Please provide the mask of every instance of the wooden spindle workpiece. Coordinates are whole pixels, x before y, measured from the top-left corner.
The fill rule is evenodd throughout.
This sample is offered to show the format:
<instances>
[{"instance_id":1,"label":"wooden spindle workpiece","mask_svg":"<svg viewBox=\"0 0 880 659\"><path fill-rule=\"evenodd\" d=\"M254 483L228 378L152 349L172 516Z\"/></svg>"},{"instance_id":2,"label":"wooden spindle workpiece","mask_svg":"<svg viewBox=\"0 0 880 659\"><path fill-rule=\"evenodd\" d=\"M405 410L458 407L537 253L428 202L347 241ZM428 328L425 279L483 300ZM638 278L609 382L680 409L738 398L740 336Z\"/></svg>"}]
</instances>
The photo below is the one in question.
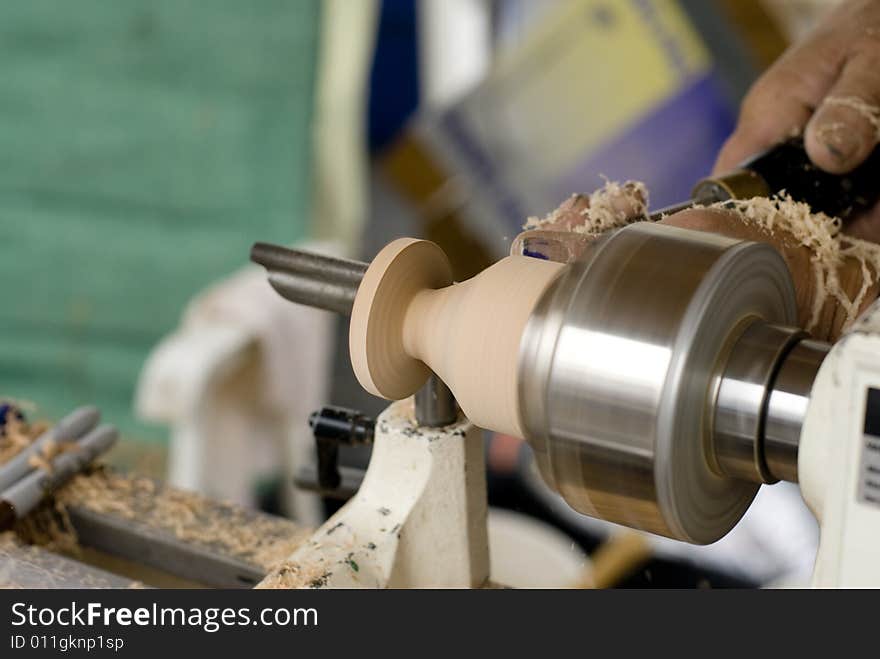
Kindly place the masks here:
<instances>
[{"instance_id":1,"label":"wooden spindle workpiece","mask_svg":"<svg viewBox=\"0 0 880 659\"><path fill-rule=\"evenodd\" d=\"M377 255L362 280L353 306L349 342L352 365L360 384L371 393L395 401L413 395L433 370L451 389L467 417L479 427L523 437L518 403L518 363L520 342L526 323L540 297L562 270L562 264L521 256L508 256L467 281L453 284L449 259L435 243L403 237L389 244Z\"/></svg>"}]
</instances>

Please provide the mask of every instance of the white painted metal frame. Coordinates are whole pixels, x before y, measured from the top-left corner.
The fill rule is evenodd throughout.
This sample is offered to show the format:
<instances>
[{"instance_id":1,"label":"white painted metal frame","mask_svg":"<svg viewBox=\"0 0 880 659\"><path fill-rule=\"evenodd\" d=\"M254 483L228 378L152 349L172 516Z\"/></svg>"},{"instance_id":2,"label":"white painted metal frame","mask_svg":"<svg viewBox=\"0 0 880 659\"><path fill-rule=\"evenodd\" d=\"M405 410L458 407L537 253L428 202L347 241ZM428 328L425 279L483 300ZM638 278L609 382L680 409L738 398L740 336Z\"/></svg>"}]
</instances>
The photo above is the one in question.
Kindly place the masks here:
<instances>
[{"instance_id":1,"label":"white painted metal frame","mask_svg":"<svg viewBox=\"0 0 880 659\"><path fill-rule=\"evenodd\" d=\"M392 403L377 419L372 457L361 488L355 496L312 535L278 570L268 576L262 585L325 588L358 588L479 587L489 579L486 482L481 431L463 417L455 424L442 428L427 428L416 425L412 398Z\"/></svg>"}]
</instances>

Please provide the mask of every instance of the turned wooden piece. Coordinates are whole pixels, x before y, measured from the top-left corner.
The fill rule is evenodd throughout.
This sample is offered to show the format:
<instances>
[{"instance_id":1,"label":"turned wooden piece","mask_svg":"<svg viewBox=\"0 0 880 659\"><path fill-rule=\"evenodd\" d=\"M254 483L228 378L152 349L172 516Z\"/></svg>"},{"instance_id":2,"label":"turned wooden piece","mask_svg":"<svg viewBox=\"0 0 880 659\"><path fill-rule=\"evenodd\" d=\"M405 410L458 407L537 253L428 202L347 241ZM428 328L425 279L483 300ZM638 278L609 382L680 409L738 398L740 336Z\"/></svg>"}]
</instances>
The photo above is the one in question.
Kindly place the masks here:
<instances>
[{"instance_id":1,"label":"turned wooden piece","mask_svg":"<svg viewBox=\"0 0 880 659\"><path fill-rule=\"evenodd\" d=\"M467 281L452 284L450 263L436 243L403 237L386 246L368 268L356 295L351 319L349 344L353 369L362 386L375 395L394 400L406 398L422 387L431 369L449 386L467 417L477 426L520 437L524 436L518 408L518 362L520 341L528 319L541 295L565 266L561 264L523 256L508 256Z\"/></svg>"}]
</instances>

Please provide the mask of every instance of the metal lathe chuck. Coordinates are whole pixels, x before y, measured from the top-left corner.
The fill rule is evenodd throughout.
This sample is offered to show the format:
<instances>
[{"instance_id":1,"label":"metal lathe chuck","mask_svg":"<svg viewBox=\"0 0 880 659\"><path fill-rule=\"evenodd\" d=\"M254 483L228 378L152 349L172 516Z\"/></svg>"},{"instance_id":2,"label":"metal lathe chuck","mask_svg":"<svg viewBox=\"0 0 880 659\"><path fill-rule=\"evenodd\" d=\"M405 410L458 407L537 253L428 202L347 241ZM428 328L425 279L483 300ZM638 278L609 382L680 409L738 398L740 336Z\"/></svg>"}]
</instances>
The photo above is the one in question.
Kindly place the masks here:
<instances>
[{"instance_id":1,"label":"metal lathe chuck","mask_svg":"<svg viewBox=\"0 0 880 659\"><path fill-rule=\"evenodd\" d=\"M715 235L641 222L625 228L596 243L581 261L571 264L539 302L527 326L521 346L520 395L524 425L544 479L578 512L695 543L710 543L728 532L747 509L761 482L796 480L797 442L811 384L828 347L805 339L805 334L796 329L795 292L784 260L770 245L741 242ZM787 391L776 391L776 406L769 405L777 384Z\"/></svg>"},{"instance_id":2,"label":"metal lathe chuck","mask_svg":"<svg viewBox=\"0 0 880 659\"><path fill-rule=\"evenodd\" d=\"M401 312L407 302L364 307L370 313L396 308L398 323L421 317L420 331L441 348L427 357L403 353L408 343L399 324L374 335L386 379L416 362L424 375L425 363L443 377L472 421L494 431L515 428L533 447L544 480L578 512L694 543L710 543L726 534L745 512L761 483L797 479L798 441L813 381L829 346L810 340L796 328L795 291L783 258L770 246L647 222L631 224L594 242L579 261L566 265L538 264L528 257L509 257L468 282L424 290L417 313ZM390 244L370 266L257 243L251 257L268 268L270 283L287 299L347 313L358 295L413 299L412 277L385 280L383 267L398 254L433 254L431 263L443 261L437 246L405 252L418 240ZM454 404L432 390L416 399L419 422L431 425L440 417L431 408L455 410ZM524 277L544 278L526 306L518 296L530 288L506 277L511 266ZM517 308L516 323L499 321L495 309ZM414 256L405 263L414 275L430 265ZM373 287L360 285L365 272Z\"/></svg>"}]
</instances>

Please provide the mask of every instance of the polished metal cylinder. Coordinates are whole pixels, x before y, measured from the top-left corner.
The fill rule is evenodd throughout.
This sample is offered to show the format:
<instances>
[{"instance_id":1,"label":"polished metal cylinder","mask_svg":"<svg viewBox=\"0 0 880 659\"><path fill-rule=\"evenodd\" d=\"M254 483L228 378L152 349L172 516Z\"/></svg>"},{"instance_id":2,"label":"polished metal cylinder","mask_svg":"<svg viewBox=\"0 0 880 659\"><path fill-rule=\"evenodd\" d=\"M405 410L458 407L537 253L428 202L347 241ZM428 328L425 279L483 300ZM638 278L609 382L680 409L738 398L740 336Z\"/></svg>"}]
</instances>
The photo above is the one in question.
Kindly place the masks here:
<instances>
[{"instance_id":1,"label":"polished metal cylinder","mask_svg":"<svg viewBox=\"0 0 880 659\"><path fill-rule=\"evenodd\" d=\"M544 478L575 511L695 543L710 543L725 535L742 516L758 489L755 483L718 474L710 465L713 386L746 320L753 318L784 326L796 324L795 292L783 258L769 245L742 242L720 236L649 223L635 223L592 244L581 261L571 264L541 299L526 328L521 345L519 379L521 421Z\"/></svg>"},{"instance_id":2,"label":"polished metal cylinder","mask_svg":"<svg viewBox=\"0 0 880 659\"><path fill-rule=\"evenodd\" d=\"M327 256L265 243L255 243L251 250L251 261L266 267L269 283L281 296L293 302L346 315L350 314L359 285L368 265L357 261Z\"/></svg>"},{"instance_id":3,"label":"polished metal cylinder","mask_svg":"<svg viewBox=\"0 0 880 659\"><path fill-rule=\"evenodd\" d=\"M765 461L764 450L765 415L773 381L782 358L792 346L807 335L802 331L768 324L760 320L749 319L744 331L734 344L719 379L714 406L710 460L721 474L760 483L776 482Z\"/></svg>"},{"instance_id":4,"label":"polished metal cylinder","mask_svg":"<svg viewBox=\"0 0 880 659\"><path fill-rule=\"evenodd\" d=\"M454 423L458 417L458 405L450 389L435 373L431 373L426 383L415 393L415 414L418 425L432 427L441 427Z\"/></svg>"},{"instance_id":5,"label":"polished metal cylinder","mask_svg":"<svg viewBox=\"0 0 880 659\"><path fill-rule=\"evenodd\" d=\"M785 357L774 379L767 403L764 426L763 450L766 466L774 479L798 482L798 449L802 427L809 403L812 387L819 369L830 348L829 344L812 340L803 340L793 347Z\"/></svg>"},{"instance_id":6,"label":"polished metal cylinder","mask_svg":"<svg viewBox=\"0 0 880 659\"><path fill-rule=\"evenodd\" d=\"M357 288L369 264L362 262L319 254L307 251L289 248L278 245L258 242L252 246L251 255L251 260L271 270L279 270L308 277L319 277L352 284Z\"/></svg>"}]
</instances>

